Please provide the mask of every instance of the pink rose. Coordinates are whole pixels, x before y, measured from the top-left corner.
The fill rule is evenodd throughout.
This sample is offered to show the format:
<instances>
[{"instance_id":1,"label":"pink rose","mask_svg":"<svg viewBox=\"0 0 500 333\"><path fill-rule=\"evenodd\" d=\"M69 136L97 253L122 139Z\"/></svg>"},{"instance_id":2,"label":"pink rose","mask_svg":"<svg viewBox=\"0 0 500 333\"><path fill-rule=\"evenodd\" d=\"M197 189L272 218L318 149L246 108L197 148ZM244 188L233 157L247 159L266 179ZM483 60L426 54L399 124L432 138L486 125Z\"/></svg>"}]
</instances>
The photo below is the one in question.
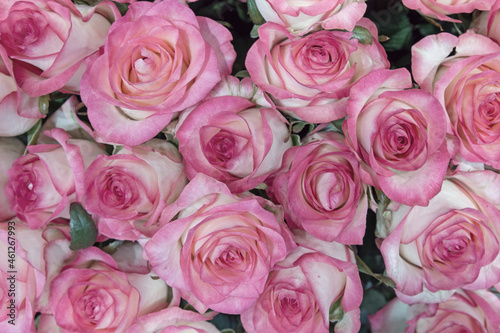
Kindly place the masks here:
<instances>
[{"instance_id":1,"label":"pink rose","mask_svg":"<svg viewBox=\"0 0 500 333\"><path fill-rule=\"evenodd\" d=\"M274 105L270 99L262 90L255 86L255 85L250 77L245 77L240 81L237 77L228 75L221 80L208 95L207 98L226 96L232 96L241 97L247 99L253 103L260 106L267 107L272 107ZM182 118L184 114L181 114L180 118Z\"/></svg>"},{"instance_id":2,"label":"pink rose","mask_svg":"<svg viewBox=\"0 0 500 333\"><path fill-rule=\"evenodd\" d=\"M278 111L272 108L262 108L241 97L226 96L209 99L199 105L186 117L177 131L176 136L179 142L179 149L184 158L187 177L191 179L198 173L203 173L227 184L230 190L237 193L252 189L264 181L269 174L279 169L284 152L291 146L288 127L284 118Z\"/></svg>"},{"instance_id":3,"label":"pink rose","mask_svg":"<svg viewBox=\"0 0 500 333\"><path fill-rule=\"evenodd\" d=\"M187 181L182 164L182 158L174 145L156 138L143 145L120 150L117 154L111 156L101 155L96 158L85 172L84 179L85 192L84 201L87 211L97 215L98 228L100 233L112 238L134 240L138 239L143 232L148 232L146 227L156 222L165 206L176 200Z\"/></svg>"},{"instance_id":4,"label":"pink rose","mask_svg":"<svg viewBox=\"0 0 500 333\"><path fill-rule=\"evenodd\" d=\"M291 236L276 208L264 199L249 194L245 197L233 195L225 185L200 173L185 187L177 202L167 207L160 221L168 221L177 216L176 220L171 221L161 228L145 245L145 253L155 271L167 284L184 292L183 297L200 312L204 312L209 308L221 312L232 314L238 314L249 308L257 299L263 290L269 272L278 261L282 260L295 245Z\"/></svg>"},{"instance_id":5,"label":"pink rose","mask_svg":"<svg viewBox=\"0 0 500 333\"><path fill-rule=\"evenodd\" d=\"M293 228L301 228L317 238L327 241L334 241L346 244L362 244L366 221L366 213L368 206L366 187L359 178L359 164L355 156L343 143L344 138L341 134L333 132L320 132L309 137L308 143L302 146L292 147L285 153L282 169L275 177L269 189L268 193L276 198L277 202L284 207L286 222Z\"/></svg>"},{"instance_id":6,"label":"pink rose","mask_svg":"<svg viewBox=\"0 0 500 333\"><path fill-rule=\"evenodd\" d=\"M335 332L358 332L360 328L360 307L363 291L356 264L354 253L345 246L334 242L326 242L315 239L302 231L297 231L295 240L300 245L271 271L263 292L255 304L241 315L241 320L246 331L250 333L260 332L279 333L322 332L329 333L330 319L330 309L335 302L340 301L338 307L334 311L343 314L335 319Z\"/></svg>"},{"instance_id":7,"label":"pink rose","mask_svg":"<svg viewBox=\"0 0 500 333\"><path fill-rule=\"evenodd\" d=\"M35 333L34 319L36 311L35 301L42 291L43 286L45 282L43 261L41 257L42 253L41 249L44 241L39 230L30 230L28 226L19 220L15 219L8 222L0 223L0 253L4 254L5 259L0 268L0 310L0 331L7 333Z\"/></svg>"},{"instance_id":8,"label":"pink rose","mask_svg":"<svg viewBox=\"0 0 500 333\"><path fill-rule=\"evenodd\" d=\"M403 204L426 206L431 198L439 192L450 160L445 139L446 131L446 114L438 100L426 91L418 89L407 89L412 87L411 75L406 69L384 70L374 72L359 81L351 90L351 95L348 105L348 116L343 125L347 145L355 152L361 162L361 175L363 182L381 189L391 199Z\"/></svg>"},{"instance_id":9,"label":"pink rose","mask_svg":"<svg viewBox=\"0 0 500 333\"><path fill-rule=\"evenodd\" d=\"M429 203L427 207L414 207L400 206L398 210L391 213L386 225L378 224L379 235L384 239L380 248L386 265L387 275L396 282L396 294L406 303L442 301L451 296L456 289L461 288L475 290L488 288L500 281L500 211L495 206L500 207L500 198L497 189L500 184L500 178L496 173L489 171L475 171L477 172L459 173L444 181L441 191Z\"/></svg>"},{"instance_id":10,"label":"pink rose","mask_svg":"<svg viewBox=\"0 0 500 333\"><path fill-rule=\"evenodd\" d=\"M357 39L351 39L353 32L321 30L302 37L294 36L285 28L274 23L267 23L259 28L259 38L249 50L246 60L246 67L255 83L260 88L271 95L278 108L282 111L311 123L324 123L343 118L346 114L346 103L351 85L373 70L390 67L385 52L377 40L377 31L375 25L367 19L362 19L357 24L368 29L373 38L373 44L362 45Z\"/></svg>"},{"instance_id":11,"label":"pink rose","mask_svg":"<svg viewBox=\"0 0 500 333\"><path fill-rule=\"evenodd\" d=\"M82 199L83 191L83 174L86 167L100 154L104 153L103 149L93 142L82 140L72 140L67 133L60 129L55 129L45 134L47 134L57 140L59 144L34 145L27 147L30 153L17 159L8 172L8 183L6 189L6 194L12 211L16 212L18 217L29 224L33 229L42 227L52 220L58 217L69 218L69 203Z\"/></svg>"},{"instance_id":12,"label":"pink rose","mask_svg":"<svg viewBox=\"0 0 500 333\"><path fill-rule=\"evenodd\" d=\"M8 59L2 46L0 44L0 83L3 88L0 94L0 115L3 119L0 123L0 136L15 136L27 132L43 115L40 111L38 104L38 98L31 98L18 87L13 76L12 62Z\"/></svg>"},{"instance_id":13,"label":"pink rose","mask_svg":"<svg viewBox=\"0 0 500 333\"><path fill-rule=\"evenodd\" d=\"M462 22L459 20L453 19L447 16L448 15L462 13L471 13L475 10L489 10L495 2L497 0L460 0L451 2L444 0L403 0L403 4L410 9L417 10L422 13L422 14L439 20L460 23Z\"/></svg>"},{"instance_id":14,"label":"pink rose","mask_svg":"<svg viewBox=\"0 0 500 333\"><path fill-rule=\"evenodd\" d=\"M167 0L155 4L143 1L131 4L126 15L112 25L102 52L94 58L88 61L88 68L82 80L81 96L88 109L89 120L101 141L131 145L138 145L154 137L168 124L176 112L181 111L201 101L220 80L221 75L229 75L236 55L230 42L232 38L230 33L224 26L209 19L195 16L191 9L175 0Z\"/></svg>"},{"instance_id":15,"label":"pink rose","mask_svg":"<svg viewBox=\"0 0 500 333\"><path fill-rule=\"evenodd\" d=\"M118 10L112 2L108 1L101 2L95 7L75 5L69 0L35 0L31 1L12 1L11 5L6 16L0 23L0 43L5 49L8 56L13 62L13 70L14 76L20 87L30 96L40 96L59 90L78 93L81 76L85 70L85 58L99 49L104 43L111 21L120 16Z\"/></svg>"},{"instance_id":16,"label":"pink rose","mask_svg":"<svg viewBox=\"0 0 500 333\"><path fill-rule=\"evenodd\" d=\"M476 16L474 18L471 24L470 29L475 29L479 33L483 35L487 36L492 39L498 43L500 43L500 2L496 1L491 8L487 11L482 12Z\"/></svg>"},{"instance_id":17,"label":"pink rose","mask_svg":"<svg viewBox=\"0 0 500 333\"><path fill-rule=\"evenodd\" d=\"M500 312L500 301L498 297L490 291L484 290L472 291L462 290L458 290L450 299L444 302L431 304L416 304L409 306L395 298L375 314L369 317L372 332L377 333L400 333L427 332L431 333L444 332L500 332L500 321L498 315Z\"/></svg>"},{"instance_id":18,"label":"pink rose","mask_svg":"<svg viewBox=\"0 0 500 333\"><path fill-rule=\"evenodd\" d=\"M366 8L366 4L362 1L353 0L341 1L324 1L296 2L289 0L255 0L255 3L260 13L265 20L269 22L273 22L283 26L293 33L302 35L320 26L326 30L339 29L352 31L357 21L362 18Z\"/></svg>"},{"instance_id":19,"label":"pink rose","mask_svg":"<svg viewBox=\"0 0 500 333\"><path fill-rule=\"evenodd\" d=\"M69 263L61 262L61 253L54 251L57 247L46 251L46 261L61 266L52 273L53 278L50 283L50 294L49 299L50 311L54 319L47 318L43 324L49 326L57 325L64 332L122 332L133 323L138 316L157 311L167 306L167 296L168 288L162 280L153 280L154 273L134 272L123 272L116 261L109 255L94 246L80 251ZM69 252L69 247L58 247L65 253Z\"/></svg>"},{"instance_id":20,"label":"pink rose","mask_svg":"<svg viewBox=\"0 0 500 333\"><path fill-rule=\"evenodd\" d=\"M15 160L22 156L25 148L24 144L20 140L16 138L0 138L0 210L0 222L6 221L16 216L16 213L12 211L9 207L9 202L7 197L5 191L8 181L7 172L12 166Z\"/></svg>"},{"instance_id":21,"label":"pink rose","mask_svg":"<svg viewBox=\"0 0 500 333\"><path fill-rule=\"evenodd\" d=\"M498 96L500 89L498 84L500 80L500 46L490 39L484 36L469 32L458 37L445 33L426 37L412 47L412 71L415 79L423 89L430 91L441 103L445 108L448 114L450 123L448 131L458 137L460 148L460 154L467 160L471 162L480 162L500 168L500 132L498 122L500 118L500 109ZM455 49L454 55L448 56Z\"/></svg>"},{"instance_id":22,"label":"pink rose","mask_svg":"<svg viewBox=\"0 0 500 333\"><path fill-rule=\"evenodd\" d=\"M204 333L219 333L220 331L212 324L206 321L214 315L207 317L193 311L184 310L178 307L173 307L139 317L134 324L128 328L127 333L154 333L181 332L190 331Z\"/></svg>"}]
</instances>

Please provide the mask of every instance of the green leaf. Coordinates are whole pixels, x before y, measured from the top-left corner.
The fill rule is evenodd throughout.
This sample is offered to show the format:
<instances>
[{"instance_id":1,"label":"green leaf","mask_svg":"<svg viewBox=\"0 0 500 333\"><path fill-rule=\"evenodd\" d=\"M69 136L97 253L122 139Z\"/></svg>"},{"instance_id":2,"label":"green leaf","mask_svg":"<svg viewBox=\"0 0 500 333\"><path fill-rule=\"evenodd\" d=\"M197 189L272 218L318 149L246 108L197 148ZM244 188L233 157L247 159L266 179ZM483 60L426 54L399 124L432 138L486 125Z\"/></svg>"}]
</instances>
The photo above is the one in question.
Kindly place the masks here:
<instances>
[{"instance_id":1,"label":"green leaf","mask_svg":"<svg viewBox=\"0 0 500 333\"><path fill-rule=\"evenodd\" d=\"M390 24L380 26L379 35L384 35L390 38L382 44L385 50L389 52L402 50L407 48L408 50L411 46L412 42L412 27L411 23L409 19L406 15L394 15L390 17Z\"/></svg>"},{"instance_id":2,"label":"green leaf","mask_svg":"<svg viewBox=\"0 0 500 333\"><path fill-rule=\"evenodd\" d=\"M300 146L301 144L300 136L296 134L291 134L292 144L294 146Z\"/></svg>"},{"instance_id":3,"label":"green leaf","mask_svg":"<svg viewBox=\"0 0 500 333\"><path fill-rule=\"evenodd\" d=\"M341 304L342 297L338 299L337 299L331 306L329 310L329 318L330 322L336 322L341 321L344 315L344 310Z\"/></svg>"},{"instance_id":4,"label":"green leaf","mask_svg":"<svg viewBox=\"0 0 500 333\"><path fill-rule=\"evenodd\" d=\"M242 70L238 72L234 75L238 78L241 78L250 77L250 75L248 71L246 70Z\"/></svg>"},{"instance_id":5,"label":"green leaf","mask_svg":"<svg viewBox=\"0 0 500 333\"><path fill-rule=\"evenodd\" d=\"M70 249L73 250L83 249L87 248L91 246L95 243L97 236L97 230L94 222L91 216L83 207L80 203L75 202L70 204L70 223L71 231L70 229L71 240Z\"/></svg>"},{"instance_id":6,"label":"green leaf","mask_svg":"<svg viewBox=\"0 0 500 333\"><path fill-rule=\"evenodd\" d=\"M292 127L292 132L295 133L300 133L304 128L306 124L306 122L299 121L299 122L294 123Z\"/></svg>"},{"instance_id":7,"label":"green leaf","mask_svg":"<svg viewBox=\"0 0 500 333\"><path fill-rule=\"evenodd\" d=\"M342 130L342 126L346 118L345 117L340 119L339 119L331 122L331 123L338 131L343 132Z\"/></svg>"},{"instance_id":8,"label":"green leaf","mask_svg":"<svg viewBox=\"0 0 500 333\"><path fill-rule=\"evenodd\" d=\"M117 153L124 148L123 145L115 145L113 146L112 155L118 154Z\"/></svg>"},{"instance_id":9,"label":"green leaf","mask_svg":"<svg viewBox=\"0 0 500 333\"><path fill-rule=\"evenodd\" d=\"M371 45L373 42L373 37L368 29L360 26L355 26L352 33L351 39L358 39L359 43L363 44L364 45Z\"/></svg>"},{"instance_id":10,"label":"green leaf","mask_svg":"<svg viewBox=\"0 0 500 333\"><path fill-rule=\"evenodd\" d=\"M248 9L248 13L252 21L255 25L260 25L266 22L265 21L265 20L260 13L255 2L255 0L249 0L247 1Z\"/></svg>"},{"instance_id":11,"label":"green leaf","mask_svg":"<svg viewBox=\"0 0 500 333\"><path fill-rule=\"evenodd\" d=\"M27 146L31 145L35 145L41 132L42 125L42 121L40 118L35 124L28 132L27 135L28 135L27 142ZM24 153L25 156L28 152L28 149L26 146Z\"/></svg>"},{"instance_id":12,"label":"green leaf","mask_svg":"<svg viewBox=\"0 0 500 333\"><path fill-rule=\"evenodd\" d=\"M412 28L409 26L405 27L404 27L400 30L391 36L390 35L390 40L385 43L383 45L387 51L395 51L403 49L408 44L412 37Z\"/></svg>"},{"instance_id":13,"label":"green leaf","mask_svg":"<svg viewBox=\"0 0 500 333\"><path fill-rule=\"evenodd\" d=\"M357 255L356 256L356 263L360 272L370 276L376 279L380 282L391 288L395 288L396 286L394 281L388 277L381 274L375 273L371 270L367 264Z\"/></svg>"},{"instance_id":14,"label":"green leaf","mask_svg":"<svg viewBox=\"0 0 500 333\"><path fill-rule=\"evenodd\" d=\"M250 37L253 38L259 38L258 31L258 30L261 25L254 25L250 33Z\"/></svg>"}]
</instances>

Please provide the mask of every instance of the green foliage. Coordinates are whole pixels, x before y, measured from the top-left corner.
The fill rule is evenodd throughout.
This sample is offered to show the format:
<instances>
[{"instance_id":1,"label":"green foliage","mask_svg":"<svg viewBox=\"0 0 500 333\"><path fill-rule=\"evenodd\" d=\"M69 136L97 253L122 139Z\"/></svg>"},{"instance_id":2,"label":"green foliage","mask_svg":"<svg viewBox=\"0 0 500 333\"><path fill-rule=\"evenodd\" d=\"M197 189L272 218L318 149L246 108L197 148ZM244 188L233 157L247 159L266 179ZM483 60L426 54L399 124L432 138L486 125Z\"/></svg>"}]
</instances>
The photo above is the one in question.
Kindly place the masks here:
<instances>
[{"instance_id":1,"label":"green foliage","mask_svg":"<svg viewBox=\"0 0 500 333\"><path fill-rule=\"evenodd\" d=\"M35 124L27 133L27 141L26 146L32 145L36 144L36 143L41 132L42 125L42 121L40 118ZM25 156L28 152L27 146L24 153Z\"/></svg>"},{"instance_id":2,"label":"green foliage","mask_svg":"<svg viewBox=\"0 0 500 333\"><path fill-rule=\"evenodd\" d=\"M355 26L354 30L353 28L351 39L358 39L359 43L366 45L371 45L373 42L373 38L369 30L361 26Z\"/></svg>"},{"instance_id":3,"label":"green foliage","mask_svg":"<svg viewBox=\"0 0 500 333\"><path fill-rule=\"evenodd\" d=\"M70 249L73 250L83 249L87 248L91 246L95 243L97 236L97 230L94 222L91 216L83 207L80 203L75 202L70 204L70 224L71 232L70 230L71 240Z\"/></svg>"}]
</instances>

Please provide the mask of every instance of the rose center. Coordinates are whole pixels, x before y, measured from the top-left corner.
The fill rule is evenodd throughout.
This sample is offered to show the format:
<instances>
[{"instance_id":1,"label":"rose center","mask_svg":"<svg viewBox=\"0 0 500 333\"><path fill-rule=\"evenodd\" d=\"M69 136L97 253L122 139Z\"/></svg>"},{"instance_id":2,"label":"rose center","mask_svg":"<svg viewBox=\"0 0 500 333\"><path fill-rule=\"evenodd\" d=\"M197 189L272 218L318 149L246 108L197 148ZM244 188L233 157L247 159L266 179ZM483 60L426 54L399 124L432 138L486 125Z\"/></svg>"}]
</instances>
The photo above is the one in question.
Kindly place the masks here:
<instances>
[{"instance_id":1,"label":"rose center","mask_svg":"<svg viewBox=\"0 0 500 333\"><path fill-rule=\"evenodd\" d=\"M81 312L89 321L93 323L97 323L101 318L103 314L101 310L101 300L98 292L91 290L82 295L79 300L77 305Z\"/></svg>"},{"instance_id":2,"label":"rose center","mask_svg":"<svg viewBox=\"0 0 500 333\"><path fill-rule=\"evenodd\" d=\"M222 131L212 137L208 143L208 149L205 150L208 160L213 164L217 164L224 165L235 156L235 139L231 134L226 131Z\"/></svg>"},{"instance_id":3,"label":"rose center","mask_svg":"<svg viewBox=\"0 0 500 333\"><path fill-rule=\"evenodd\" d=\"M138 73L143 75L150 74L154 69L154 63L151 59L147 58L140 58L134 62L134 66Z\"/></svg>"},{"instance_id":4,"label":"rose center","mask_svg":"<svg viewBox=\"0 0 500 333\"><path fill-rule=\"evenodd\" d=\"M476 126L479 131L491 135L497 128L497 132L500 132L500 129L498 124L500 120L500 100L497 93L489 95L480 105L479 108L479 117L482 119L477 122Z\"/></svg>"},{"instance_id":5,"label":"rose center","mask_svg":"<svg viewBox=\"0 0 500 333\"><path fill-rule=\"evenodd\" d=\"M220 268L227 268L237 266L240 264L244 261L244 256L239 249L236 248L231 246L227 249L218 257L216 261Z\"/></svg>"},{"instance_id":6,"label":"rose center","mask_svg":"<svg viewBox=\"0 0 500 333\"><path fill-rule=\"evenodd\" d=\"M317 201L317 206L323 208L320 210L328 211L332 211L341 207L345 202L344 194L345 188L344 183L335 172L326 172L319 175L314 181L316 184L315 190L314 197Z\"/></svg>"},{"instance_id":7,"label":"rose center","mask_svg":"<svg viewBox=\"0 0 500 333\"><path fill-rule=\"evenodd\" d=\"M410 130L405 124L399 124L394 126L391 130L390 139L390 144L393 150L398 154L404 154L408 150L412 143L413 139L409 134Z\"/></svg>"},{"instance_id":8,"label":"rose center","mask_svg":"<svg viewBox=\"0 0 500 333\"><path fill-rule=\"evenodd\" d=\"M103 189L101 189L102 196L101 199L104 204L109 207L128 207L133 199L133 192L132 188L136 182L128 176L117 172L107 172L107 180Z\"/></svg>"},{"instance_id":9,"label":"rose center","mask_svg":"<svg viewBox=\"0 0 500 333\"><path fill-rule=\"evenodd\" d=\"M300 310L300 305L297 299L295 298L285 297L280 300L280 306L283 312L289 314L295 314L299 312Z\"/></svg>"},{"instance_id":10,"label":"rose center","mask_svg":"<svg viewBox=\"0 0 500 333\"><path fill-rule=\"evenodd\" d=\"M315 46L310 49L310 57L315 61L321 63L329 63L335 61L335 60L331 58L331 55L320 46Z\"/></svg>"},{"instance_id":11,"label":"rose center","mask_svg":"<svg viewBox=\"0 0 500 333\"><path fill-rule=\"evenodd\" d=\"M1 27L2 35L1 33L2 44L15 52L25 52L30 45L36 44L41 37L41 35L47 28L47 23L44 17L38 12L26 8L22 10L12 10L9 14L9 16L6 21L2 22Z\"/></svg>"},{"instance_id":12,"label":"rose center","mask_svg":"<svg viewBox=\"0 0 500 333\"><path fill-rule=\"evenodd\" d=\"M463 253L465 250L467 246L467 242L463 239L459 239L457 240L447 240L443 241L443 245L451 256L459 255Z\"/></svg>"},{"instance_id":13,"label":"rose center","mask_svg":"<svg viewBox=\"0 0 500 333\"><path fill-rule=\"evenodd\" d=\"M39 37L39 31L36 26L36 24L33 19L29 19L25 18L26 19L19 20L15 26L13 33L13 36L16 42L16 44L24 46L29 45L35 42Z\"/></svg>"},{"instance_id":14,"label":"rose center","mask_svg":"<svg viewBox=\"0 0 500 333\"><path fill-rule=\"evenodd\" d=\"M36 194L34 190L36 181L36 177L34 173L29 172L25 171L18 174L11 183L11 187L15 189L16 197L17 204L20 206L21 210L25 210L27 208L36 201Z\"/></svg>"}]
</instances>

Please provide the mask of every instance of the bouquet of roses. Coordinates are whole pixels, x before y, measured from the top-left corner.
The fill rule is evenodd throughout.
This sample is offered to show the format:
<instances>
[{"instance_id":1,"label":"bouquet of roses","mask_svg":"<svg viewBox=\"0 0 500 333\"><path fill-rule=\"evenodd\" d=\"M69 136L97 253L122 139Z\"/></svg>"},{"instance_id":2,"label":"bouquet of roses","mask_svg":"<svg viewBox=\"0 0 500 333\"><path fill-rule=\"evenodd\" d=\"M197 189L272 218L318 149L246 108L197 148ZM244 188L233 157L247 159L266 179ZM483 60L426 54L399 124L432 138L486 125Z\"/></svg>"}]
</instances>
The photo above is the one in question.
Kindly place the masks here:
<instances>
[{"instance_id":1,"label":"bouquet of roses","mask_svg":"<svg viewBox=\"0 0 500 333\"><path fill-rule=\"evenodd\" d=\"M0 146L0 332L238 332L500 332L500 95L500 0L410 0L367 3L361 0L260 0L140 1L0 0Z\"/></svg>"}]
</instances>

